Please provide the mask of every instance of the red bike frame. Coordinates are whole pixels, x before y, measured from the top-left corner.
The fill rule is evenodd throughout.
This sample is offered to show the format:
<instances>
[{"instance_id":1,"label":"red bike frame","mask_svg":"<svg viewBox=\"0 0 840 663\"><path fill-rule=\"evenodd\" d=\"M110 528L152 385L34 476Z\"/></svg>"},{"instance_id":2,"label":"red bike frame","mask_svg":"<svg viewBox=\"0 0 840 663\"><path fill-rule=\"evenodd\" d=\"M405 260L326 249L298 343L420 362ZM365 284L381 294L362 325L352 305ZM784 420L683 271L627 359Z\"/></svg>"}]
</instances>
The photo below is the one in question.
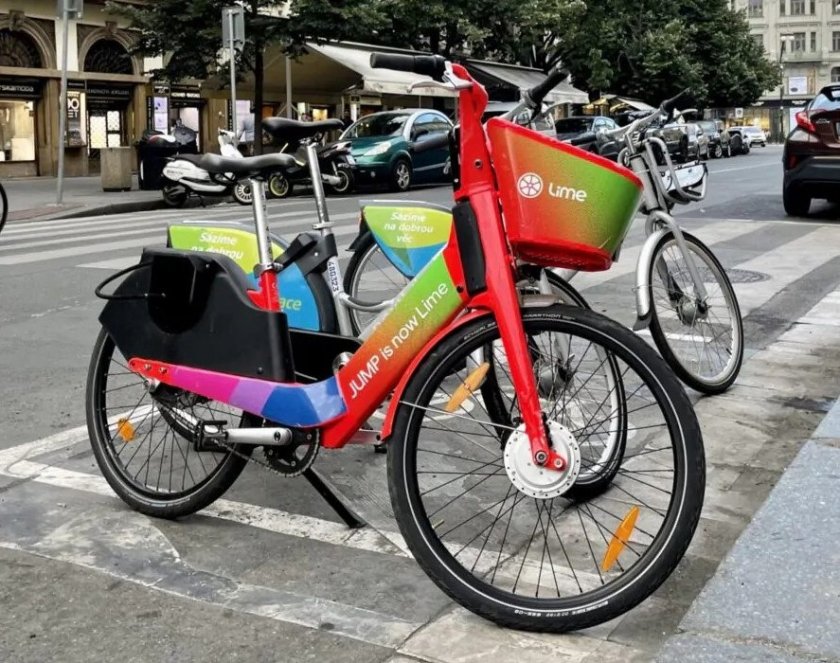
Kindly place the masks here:
<instances>
[{"instance_id":1,"label":"red bike frame","mask_svg":"<svg viewBox=\"0 0 840 663\"><path fill-rule=\"evenodd\" d=\"M489 100L485 90L460 65L452 65L452 73L465 84L460 93L460 143L461 183L454 196L462 208L468 205L477 225L468 232L478 235L485 265L492 266L482 275L486 289L475 295L469 295L455 226L446 246L412 281L363 344L336 376L313 384L280 383L225 374L135 357L128 361L132 369L145 376L260 415L282 426L320 429L322 446L337 449L348 443L390 393L392 398L382 433L383 440L391 434L394 415L410 376L438 342L460 326L489 313L496 318L535 464L560 472L566 468L566 459L556 454L550 446L533 372L533 365L520 315L519 297L515 282L515 260L506 238L500 207L498 186L481 117ZM260 290L249 294L252 303L265 309L277 310L279 303L275 273L266 270L259 278Z\"/></svg>"}]
</instances>

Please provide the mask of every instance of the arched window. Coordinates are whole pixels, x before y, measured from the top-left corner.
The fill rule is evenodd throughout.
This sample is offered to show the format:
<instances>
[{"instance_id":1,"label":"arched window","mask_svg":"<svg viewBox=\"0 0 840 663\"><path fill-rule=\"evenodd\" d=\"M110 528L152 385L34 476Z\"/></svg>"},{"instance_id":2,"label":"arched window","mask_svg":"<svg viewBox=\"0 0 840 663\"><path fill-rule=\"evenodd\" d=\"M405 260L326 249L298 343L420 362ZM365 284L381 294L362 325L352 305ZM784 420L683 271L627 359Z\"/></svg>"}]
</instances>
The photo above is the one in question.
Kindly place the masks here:
<instances>
[{"instance_id":1,"label":"arched window","mask_svg":"<svg viewBox=\"0 0 840 663\"><path fill-rule=\"evenodd\" d=\"M831 81L834 83L840 82L840 67L833 67L831 71Z\"/></svg>"},{"instance_id":2,"label":"arched window","mask_svg":"<svg viewBox=\"0 0 840 663\"><path fill-rule=\"evenodd\" d=\"M1 29L0 34L0 66L42 68L42 59L38 48L34 40L24 32L7 29Z\"/></svg>"},{"instance_id":3,"label":"arched window","mask_svg":"<svg viewBox=\"0 0 840 663\"><path fill-rule=\"evenodd\" d=\"M86 54L84 62L84 71L93 72L119 74L134 74L130 55L123 45L113 39L103 39L93 44Z\"/></svg>"}]
</instances>

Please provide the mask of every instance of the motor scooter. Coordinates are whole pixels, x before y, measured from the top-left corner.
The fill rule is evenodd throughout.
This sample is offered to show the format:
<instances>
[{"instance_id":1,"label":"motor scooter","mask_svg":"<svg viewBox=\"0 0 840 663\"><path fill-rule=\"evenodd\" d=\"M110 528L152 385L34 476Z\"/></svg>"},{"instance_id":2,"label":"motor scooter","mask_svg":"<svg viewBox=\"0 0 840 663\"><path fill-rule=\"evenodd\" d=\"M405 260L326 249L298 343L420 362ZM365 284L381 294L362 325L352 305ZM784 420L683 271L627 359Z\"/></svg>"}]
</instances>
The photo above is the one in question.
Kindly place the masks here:
<instances>
[{"instance_id":1,"label":"motor scooter","mask_svg":"<svg viewBox=\"0 0 840 663\"><path fill-rule=\"evenodd\" d=\"M232 195L237 202L243 205L250 205L252 200L251 187L247 179L238 179L231 174L211 174L199 166L203 154L182 154L170 158L162 173L162 190L164 201L171 207L181 207L190 196L207 197L226 197ZM218 138L222 157L243 158L235 144L235 133L220 128Z\"/></svg>"},{"instance_id":2,"label":"motor scooter","mask_svg":"<svg viewBox=\"0 0 840 663\"><path fill-rule=\"evenodd\" d=\"M311 186L312 182L308 163L306 146L311 142L319 142L322 134L302 137L298 140L294 140L296 130L300 131L299 127L307 124L284 118L266 118L263 122L264 131L273 136L278 129L282 129L284 135L292 137L292 141L280 146L280 151L292 154L295 158L295 165L274 172L268 179L267 187L270 195L279 198L289 197L295 186ZM355 161L351 154L349 141L338 141L317 147L317 156L323 184L328 192L341 195L349 193L353 190L355 182ZM320 122L324 132L342 127L341 120L333 119Z\"/></svg>"}]
</instances>

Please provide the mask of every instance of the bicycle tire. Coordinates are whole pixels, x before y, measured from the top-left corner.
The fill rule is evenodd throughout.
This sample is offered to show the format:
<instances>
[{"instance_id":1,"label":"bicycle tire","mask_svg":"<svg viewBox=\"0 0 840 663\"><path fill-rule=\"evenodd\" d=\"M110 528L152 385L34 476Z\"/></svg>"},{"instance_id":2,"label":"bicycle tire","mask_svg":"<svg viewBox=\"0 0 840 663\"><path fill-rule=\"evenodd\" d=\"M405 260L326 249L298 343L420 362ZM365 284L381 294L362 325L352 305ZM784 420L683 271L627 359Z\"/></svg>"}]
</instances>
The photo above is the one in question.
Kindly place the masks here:
<instances>
[{"instance_id":1,"label":"bicycle tire","mask_svg":"<svg viewBox=\"0 0 840 663\"><path fill-rule=\"evenodd\" d=\"M88 373L85 401L87 425L93 454L104 477L116 494L133 509L150 516L171 519L195 513L215 501L233 484L244 468L253 446L234 446L241 456L228 451L208 476L191 488L178 491L161 490L159 473L157 490L153 490L148 481L142 486L128 475L127 466L131 461L124 463L115 447L106 402L109 371L115 348L113 340L103 327L95 343ZM161 416L160 420L174 432L170 452L170 474L175 454L176 436L183 438L184 429L174 426L171 417ZM246 413L238 423L243 426L261 426L260 421ZM185 467L189 469L189 457L191 441L187 440L186 457L182 456ZM165 466L166 432L161 455L160 473ZM141 405L139 401L126 420L131 421L132 414ZM136 375L139 389L143 379ZM156 421L151 424L152 433L157 425ZM150 460L152 452L150 442L148 454ZM153 414L155 405L151 404L149 409ZM124 426L122 418L116 427ZM196 450L195 455L208 453ZM133 455L140 451L139 445ZM199 459L201 468L205 464Z\"/></svg>"},{"instance_id":2,"label":"bicycle tire","mask_svg":"<svg viewBox=\"0 0 840 663\"><path fill-rule=\"evenodd\" d=\"M498 336L497 324L489 315L453 332L439 343L416 369L403 393L396 413L388 461L388 473L392 504L401 532L416 560L440 589L467 609L502 626L525 630L557 633L590 627L617 617L639 604L666 580L683 557L699 521L705 484L705 465L701 433L692 406L674 374L650 346L627 329L598 314L575 307L559 306L524 311L522 315L526 333L535 334L540 328L579 336L583 342L598 343L638 373L660 410L670 439L675 443L670 455L674 461L673 489L661 527L637 562L622 571L618 578L589 591L576 597L540 597L538 584L535 598L523 598L510 591L495 587L496 570L490 579L488 570L479 577L472 574L484 550L483 545L470 571L456 559L476 537L456 550L461 541L444 543L444 524L450 533L473 518L453 527L448 516L429 515L423 498L431 491L421 492L418 464L419 430L438 387L473 345L485 344ZM545 507L551 527L562 527L560 520L566 509L552 517L550 507ZM444 450L441 435L430 441L439 454ZM499 552L500 560L511 525L509 520ZM482 498L474 492L471 499L483 507ZM580 502L569 500L569 508L583 508ZM453 455L450 464L470 460ZM644 447L633 459L653 452ZM501 474L503 489L509 475ZM522 565L531 549L525 548ZM517 522L518 532L528 532ZM539 505L536 515L542 525ZM583 502L587 509L595 503ZM648 432L639 443L646 443ZM487 508L476 515L488 514Z\"/></svg>"},{"instance_id":3,"label":"bicycle tire","mask_svg":"<svg viewBox=\"0 0 840 663\"><path fill-rule=\"evenodd\" d=\"M710 274L720 290L727 310L732 339L728 360L717 374L707 376L701 375L703 360L706 353L688 353L699 357L697 370L678 350L677 346L685 334L674 334L675 342L669 341L669 334L658 307L654 291L655 278L660 257L672 246L676 248L676 254L682 256L672 232L668 232L659 241L653 251L648 275L651 286L651 318L650 331L656 345L662 355L680 379L694 390L705 394L714 395L726 391L734 382L739 374L743 359L744 346L743 323L736 295L725 270L709 248L693 235L684 232L683 236L690 251L702 259L697 263L705 282ZM687 287L694 287L687 271L684 280ZM674 288L667 283L665 288L670 298ZM712 331L712 341L717 337L711 323L707 323ZM679 311L674 311L684 328ZM693 315L692 323L700 321Z\"/></svg>"},{"instance_id":4,"label":"bicycle tire","mask_svg":"<svg viewBox=\"0 0 840 663\"><path fill-rule=\"evenodd\" d=\"M8 217L8 200L7 195L5 189L0 182L0 204L2 204L2 212L0 212L0 232L2 232Z\"/></svg>"}]
</instances>

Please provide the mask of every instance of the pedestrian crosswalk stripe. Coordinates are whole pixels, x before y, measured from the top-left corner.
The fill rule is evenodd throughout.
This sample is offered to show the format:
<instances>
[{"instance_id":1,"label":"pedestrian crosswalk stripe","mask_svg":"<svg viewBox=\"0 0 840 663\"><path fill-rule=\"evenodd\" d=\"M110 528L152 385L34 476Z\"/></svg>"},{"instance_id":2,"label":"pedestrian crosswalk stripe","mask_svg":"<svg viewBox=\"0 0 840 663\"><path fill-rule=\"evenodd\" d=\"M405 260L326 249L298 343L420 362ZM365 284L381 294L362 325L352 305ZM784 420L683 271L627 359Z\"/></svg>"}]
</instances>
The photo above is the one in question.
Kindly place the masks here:
<instances>
[{"instance_id":1,"label":"pedestrian crosswalk stripe","mask_svg":"<svg viewBox=\"0 0 840 663\"><path fill-rule=\"evenodd\" d=\"M126 237L147 234L155 230L154 228L145 227L136 229L123 229L105 233L99 232L97 228L92 231L88 230L83 233L76 234L71 237L62 237L58 240L51 237L48 239L39 239L38 241L24 242L16 244L0 244L0 253L10 252L15 250L35 248L43 246L48 246L65 245L69 243L80 242L89 242L120 237ZM148 224L141 224L146 226L159 224ZM86 234L93 232L97 234Z\"/></svg>"}]
</instances>

